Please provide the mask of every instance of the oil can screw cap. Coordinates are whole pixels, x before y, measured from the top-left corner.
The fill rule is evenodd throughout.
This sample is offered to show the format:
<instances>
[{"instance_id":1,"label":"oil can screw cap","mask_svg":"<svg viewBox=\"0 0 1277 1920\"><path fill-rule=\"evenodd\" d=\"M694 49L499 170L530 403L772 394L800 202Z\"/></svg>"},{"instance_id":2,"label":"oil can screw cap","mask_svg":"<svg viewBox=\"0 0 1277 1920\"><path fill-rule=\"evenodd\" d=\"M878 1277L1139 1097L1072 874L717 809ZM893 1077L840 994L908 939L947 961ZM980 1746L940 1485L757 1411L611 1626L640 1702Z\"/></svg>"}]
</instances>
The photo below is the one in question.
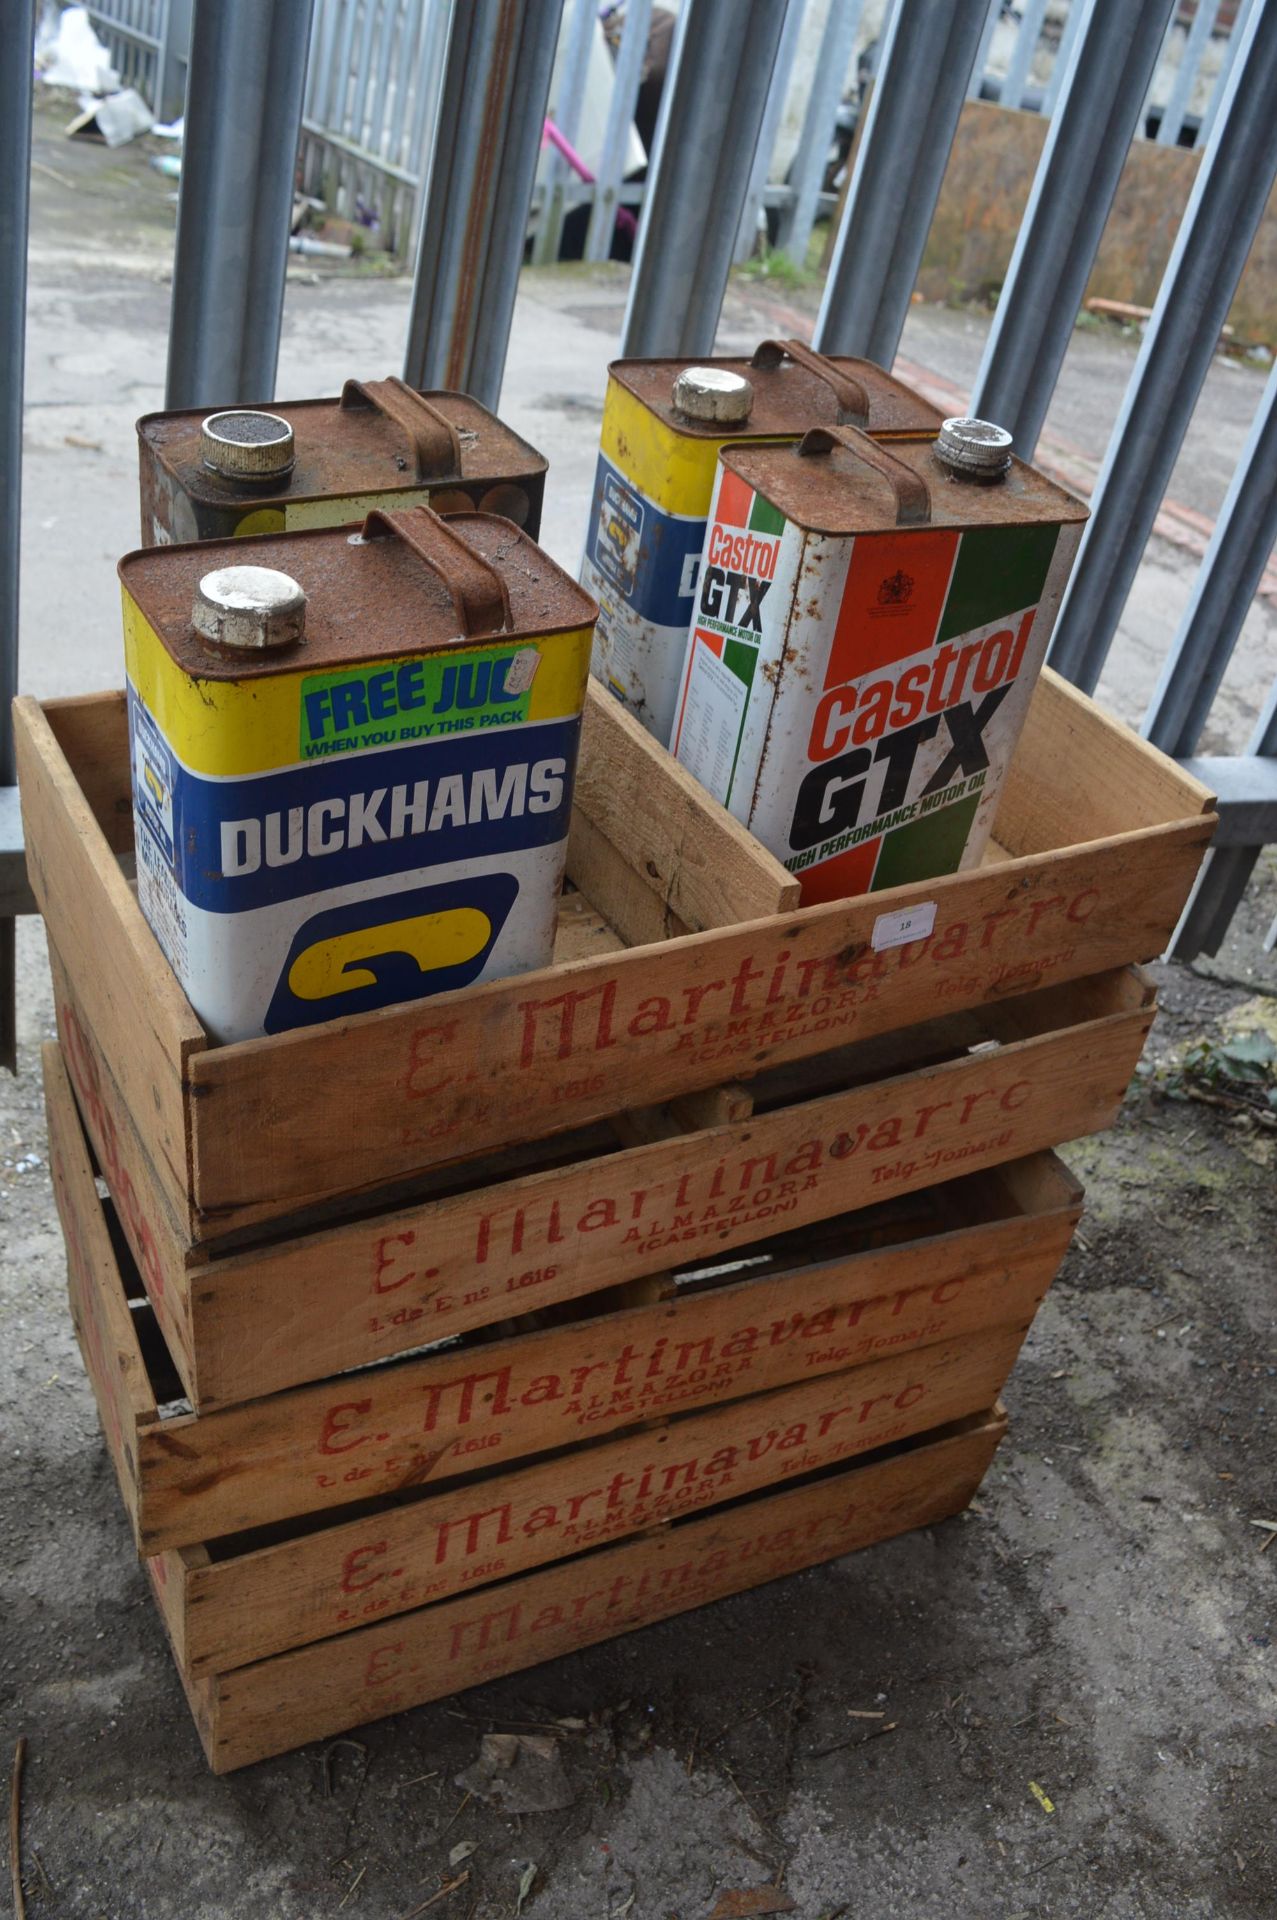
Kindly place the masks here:
<instances>
[{"instance_id":1,"label":"oil can screw cap","mask_svg":"<svg viewBox=\"0 0 1277 1920\"><path fill-rule=\"evenodd\" d=\"M307 596L295 580L280 571L257 566L239 565L218 569L204 575L199 582L192 613L193 626L202 637L221 646L246 649L267 649L295 642L303 637Z\"/></svg>"},{"instance_id":2,"label":"oil can screw cap","mask_svg":"<svg viewBox=\"0 0 1277 1920\"><path fill-rule=\"evenodd\" d=\"M212 414L203 421L201 431L201 455L205 464L224 477L261 480L286 475L294 465L294 437L292 427L281 417L265 411L238 409Z\"/></svg>"},{"instance_id":3,"label":"oil can screw cap","mask_svg":"<svg viewBox=\"0 0 1277 1920\"><path fill-rule=\"evenodd\" d=\"M742 422L750 416L754 397L752 383L744 376L723 368L693 365L682 370L674 381L672 398L675 409L691 419L729 424Z\"/></svg>"},{"instance_id":4,"label":"oil can screw cap","mask_svg":"<svg viewBox=\"0 0 1277 1920\"><path fill-rule=\"evenodd\" d=\"M981 480L997 480L1009 470L1011 463L1012 435L994 423L970 417L954 417L943 420L935 447L937 458L956 475Z\"/></svg>"}]
</instances>

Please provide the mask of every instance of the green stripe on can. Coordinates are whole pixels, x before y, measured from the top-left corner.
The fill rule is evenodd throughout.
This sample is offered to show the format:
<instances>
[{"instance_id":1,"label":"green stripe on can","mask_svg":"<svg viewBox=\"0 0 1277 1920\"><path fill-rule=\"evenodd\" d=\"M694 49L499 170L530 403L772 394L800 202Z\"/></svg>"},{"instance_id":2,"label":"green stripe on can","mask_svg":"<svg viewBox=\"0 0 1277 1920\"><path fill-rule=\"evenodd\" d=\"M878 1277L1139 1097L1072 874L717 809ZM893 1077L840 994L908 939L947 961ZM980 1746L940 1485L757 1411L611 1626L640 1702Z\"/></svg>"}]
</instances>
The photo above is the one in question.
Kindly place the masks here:
<instances>
[{"instance_id":1,"label":"green stripe on can","mask_svg":"<svg viewBox=\"0 0 1277 1920\"><path fill-rule=\"evenodd\" d=\"M1037 605L1051 564L1059 530L1055 523L1037 526L971 528L962 534L949 591L936 636L937 643L977 630L1029 606Z\"/></svg>"}]
</instances>

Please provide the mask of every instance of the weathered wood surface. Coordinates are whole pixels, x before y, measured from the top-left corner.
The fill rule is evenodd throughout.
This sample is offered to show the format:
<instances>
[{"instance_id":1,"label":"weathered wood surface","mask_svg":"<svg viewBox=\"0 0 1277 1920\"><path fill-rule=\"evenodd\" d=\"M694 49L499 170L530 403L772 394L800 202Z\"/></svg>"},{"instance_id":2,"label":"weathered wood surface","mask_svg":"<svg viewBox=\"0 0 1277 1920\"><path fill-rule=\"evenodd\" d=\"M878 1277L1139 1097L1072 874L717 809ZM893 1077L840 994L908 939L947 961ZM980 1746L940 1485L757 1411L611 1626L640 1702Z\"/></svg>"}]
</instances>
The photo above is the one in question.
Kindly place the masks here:
<instances>
[{"instance_id":1,"label":"weathered wood surface","mask_svg":"<svg viewBox=\"0 0 1277 1920\"><path fill-rule=\"evenodd\" d=\"M446 1193L207 1262L174 1236L135 1134L112 1118L110 1075L97 1072L81 1028L60 1008L61 1028L90 1136L111 1179L126 1232L192 1398L202 1411L270 1394L534 1310L661 1273L681 1261L745 1246L752 1241L1056 1144L1112 1122L1153 1014L1135 977L1118 973L958 1019L959 1028L1026 1033L1009 1044L801 1101L723 1126L682 1133L453 1193Z\"/></svg>"},{"instance_id":2,"label":"weathered wood surface","mask_svg":"<svg viewBox=\"0 0 1277 1920\"><path fill-rule=\"evenodd\" d=\"M965 1338L991 1327L1026 1325L1058 1268L1080 1207L1077 1186L1048 1155L985 1180L958 1181L938 1196L940 1231L919 1231L906 1219L868 1232L864 1250L837 1251L844 1227L856 1249L854 1219L816 1240L814 1260L782 1241L766 1274L440 1353L214 1412L160 1418L138 1345L139 1310L130 1315L76 1117L51 1107L59 1146L59 1206L75 1244L98 1250L100 1284L90 1289L84 1259L78 1263L81 1315L98 1304L113 1316L111 1337L85 1349L105 1423L123 1452L121 1487L138 1542L148 1554L482 1470L667 1415L726 1402ZM55 1053L48 1072L51 1090L66 1087Z\"/></svg>"},{"instance_id":3,"label":"weathered wood surface","mask_svg":"<svg viewBox=\"0 0 1277 1920\"><path fill-rule=\"evenodd\" d=\"M1160 952L1175 923L1214 825L1198 785L1049 674L1040 685L995 831L1017 858L925 884L618 952L589 950L557 969L290 1035L210 1049L113 862L128 764L110 770L123 738L119 696L20 708L19 729L33 879L57 947L153 1158L172 1210L192 1239L212 1241L339 1193L358 1193L455 1159L753 1075L779 1062L809 1058L847 1040L905 1028L946 1007L974 1006ZM874 929L885 914L933 900L937 924L927 940L875 952ZM585 814L602 888L626 872L598 819ZM637 875L639 907L667 912L655 882ZM61 751L69 752L111 834L105 838ZM625 833L624 809L604 822L609 833ZM340 1089L342 1126L332 1126L334 1089Z\"/></svg>"},{"instance_id":4,"label":"weathered wood surface","mask_svg":"<svg viewBox=\"0 0 1277 1920\"><path fill-rule=\"evenodd\" d=\"M180 1552L166 1556L169 1580L185 1589L181 1644L190 1671L229 1668L546 1564L934 1428L993 1403L1007 1379L1028 1326L1028 1314L1013 1326L998 1326L813 1381L744 1399L515 1470L461 1482L445 1491L270 1544L185 1569Z\"/></svg>"},{"instance_id":5,"label":"weathered wood surface","mask_svg":"<svg viewBox=\"0 0 1277 1920\"><path fill-rule=\"evenodd\" d=\"M56 1045L46 1044L42 1051L51 1176L66 1248L69 1304L77 1336L98 1406L99 1416L127 1509L133 1514L141 1500L138 1449L141 1436L158 1423L158 1413L124 1291L70 1087Z\"/></svg>"},{"instance_id":6,"label":"weathered wood surface","mask_svg":"<svg viewBox=\"0 0 1277 1920\"><path fill-rule=\"evenodd\" d=\"M139 909L44 712L34 700L23 698L14 703L14 725L29 877L50 934L74 975L85 1012L132 1111L138 1118L176 1212L185 1220L190 1177L188 1115L184 1091L189 1055L208 1043ZM101 789L102 755L90 757L93 732L81 708L92 706L107 745L118 740L118 700L102 695L93 703L69 703L68 738L74 733L91 787Z\"/></svg>"},{"instance_id":7,"label":"weathered wood surface","mask_svg":"<svg viewBox=\"0 0 1277 1920\"><path fill-rule=\"evenodd\" d=\"M698 1519L469 1595L425 1608L220 1675L186 1680L188 1695L213 1769L223 1772L597 1642L944 1518L966 1506L981 1481L1006 1425L999 1410L914 1448Z\"/></svg>"},{"instance_id":8,"label":"weathered wood surface","mask_svg":"<svg viewBox=\"0 0 1277 1920\"><path fill-rule=\"evenodd\" d=\"M426 1202L212 1262L194 1295L192 1311L211 1359L203 1383L209 1405L320 1377L525 1311L641 1277L700 1254L729 1248L1103 1129L1116 1115L1154 1014L1138 981L1122 973L1081 989L1059 988L1061 1025L1004 1046L774 1109L735 1124L680 1136Z\"/></svg>"}]
</instances>

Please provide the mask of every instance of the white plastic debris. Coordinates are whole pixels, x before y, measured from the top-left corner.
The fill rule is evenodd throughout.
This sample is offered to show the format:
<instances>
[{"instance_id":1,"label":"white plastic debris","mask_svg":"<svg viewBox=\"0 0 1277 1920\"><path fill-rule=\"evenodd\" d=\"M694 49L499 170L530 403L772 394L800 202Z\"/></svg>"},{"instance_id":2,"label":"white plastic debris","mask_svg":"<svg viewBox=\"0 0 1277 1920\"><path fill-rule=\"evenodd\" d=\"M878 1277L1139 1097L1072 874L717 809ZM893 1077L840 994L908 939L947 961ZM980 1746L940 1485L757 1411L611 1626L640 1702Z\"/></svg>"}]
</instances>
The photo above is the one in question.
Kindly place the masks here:
<instances>
[{"instance_id":1,"label":"white plastic debris","mask_svg":"<svg viewBox=\"0 0 1277 1920\"><path fill-rule=\"evenodd\" d=\"M56 31L50 34L48 20L42 20L36 48L37 66L45 83L97 95L113 94L120 89L120 74L111 64L107 48L97 36L86 8L75 6L66 9L56 21Z\"/></svg>"},{"instance_id":2,"label":"white plastic debris","mask_svg":"<svg viewBox=\"0 0 1277 1920\"><path fill-rule=\"evenodd\" d=\"M65 129L69 135L96 130L109 148L117 148L150 129L154 118L142 97L133 89L124 89L98 100L90 96L81 96L81 112Z\"/></svg>"}]
</instances>

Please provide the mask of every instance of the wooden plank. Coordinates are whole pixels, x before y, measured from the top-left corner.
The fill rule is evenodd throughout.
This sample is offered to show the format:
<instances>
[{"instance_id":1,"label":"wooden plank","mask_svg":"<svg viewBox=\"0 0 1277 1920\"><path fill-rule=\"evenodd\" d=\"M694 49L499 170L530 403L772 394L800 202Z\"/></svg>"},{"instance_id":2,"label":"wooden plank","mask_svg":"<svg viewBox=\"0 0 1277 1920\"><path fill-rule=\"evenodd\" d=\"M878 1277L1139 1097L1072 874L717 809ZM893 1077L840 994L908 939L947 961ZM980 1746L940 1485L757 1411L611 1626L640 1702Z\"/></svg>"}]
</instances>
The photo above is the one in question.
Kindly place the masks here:
<instances>
[{"instance_id":1,"label":"wooden plank","mask_svg":"<svg viewBox=\"0 0 1277 1920\"><path fill-rule=\"evenodd\" d=\"M976 1006L1163 950L1213 828L1210 820L1126 834L1104 847L1047 854L756 924L616 955L295 1034L213 1050L191 1060L199 1239L284 1213L334 1190L367 1187L425 1166L756 1073L774 1062L812 1057L836 1044L909 1026L943 1007ZM935 929L926 941L875 953L871 941L878 917L926 900L936 903ZM330 1127L331 1089L341 1086L344 1127Z\"/></svg>"},{"instance_id":2,"label":"wooden plank","mask_svg":"<svg viewBox=\"0 0 1277 1920\"><path fill-rule=\"evenodd\" d=\"M71 1090L56 1045L45 1044L42 1054L52 1182L67 1251L68 1289L72 1317L126 1509L136 1534L140 1501L138 1447L141 1436L158 1424L158 1413L128 1308Z\"/></svg>"},{"instance_id":3,"label":"wooden plank","mask_svg":"<svg viewBox=\"0 0 1277 1920\"><path fill-rule=\"evenodd\" d=\"M133 852L134 836L127 703L123 690L70 698L52 699L41 704L43 713L107 842L116 855Z\"/></svg>"},{"instance_id":4,"label":"wooden plank","mask_svg":"<svg viewBox=\"0 0 1277 1920\"><path fill-rule=\"evenodd\" d=\"M134 1126L131 1113L112 1078L79 1007L58 952L50 940L49 955L62 1064L68 1078L97 1163L109 1187L118 1218L164 1338L187 1393L196 1405L197 1371L189 1308L189 1275L203 1264L204 1256L190 1248L171 1213L165 1194Z\"/></svg>"},{"instance_id":5,"label":"wooden plank","mask_svg":"<svg viewBox=\"0 0 1277 1920\"><path fill-rule=\"evenodd\" d=\"M217 1555L190 1569L177 1553L164 1557L165 1583L183 1591L181 1638L189 1671L223 1671L564 1558L938 1427L994 1402L1013 1366L1028 1324L1027 1315L1018 1325L991 1327L966 1337L696 1414L593 1447L578 1447L512 1473L487 1476L316 1531Z\"/></svg>"},{"instance_id":6,"label":"wooden plank","mask_svg":"<svg viewBox=\"0 0 1277 1920\"><path fill-rule=\"evenodd\" d=\"M596 955L624 951L626 944L601 912L579 891L568 891L560 898L554 953L554 964L559 965Z\"/></svg>"},{"instance_id":7,"label":"wooden plank","mask_svg":"<svg viewBox=\"0 0 1277 1920\"><path fill-rule=\"evenodd\" d=\"M1050 669L1043 670L1007 777L994 826L995 837L1014 855L1083 840L1094 840L1175 819L1211 814L1214 801L1208 789ZM1152 953L1132 953L1131 958L1152 958Z\"/></svg>"},{"instance_id":8,"label":"wooden plank","mask_svg":"<svg viewBox=\"0 0 1277 1920\"><path fill-rule=\"evenodd\" d=\"M218 1773L585 1646L920 1526L933 1524L966 1506L981 1480L1004 1429L996 1415L922 1446L703 1518L518 1579L221 1675L187 1683L211 1764Z\"/></svg>"},{"instance_id":9,"label":"wooden plank","mask_svg":"<svg viewBox=\"0 0 1277 1920\"><path fill-rule=\"evenodd\" d=\"M640 1421L723 1402L1030 1316L1057 1269L1081 1207L1077 1185L1051 1157L1043 1157L1031 1215L987 1176L939 1189L951 1222L886 1236L875 1229L885 1210L873 1208L868 1232L851 1215L838 1235L828 1224L809 1247L783 1235L759 1277L739 1278L591 1320L566 1322L550 1313L545 1330L416 1356L392 1366L199 1416L169 1416L135 1453L142 1511L138 1533L147 1552L253 1528L280 1518L473 1472L550 1447L578 1444ZM96 1220L102 1211L85 1157L75 1195L78 1212ZM124 1317L116 1341L141 1363L136 1318ZM137 1417L154 1418L152 1388ZM112 1270L111 1297L123 1297L117 1268ZM952 1206L953 1193L972 1195L966 1206Z\"/></svg>"},{"instance_id":10,"label":"wooden plank","mask_svg":"<svg viewBox=\"0 0 1277 1920\"><path fill-rule=\"evenodd\" d=\"M26 697L14 702L14 724L29 876L52 940L74 973L85 1012L109 1059L131 1112L142 1119L155 1161L176 1214L187 1219L189 1175L184 1089L190 1058L206 1045L205 1036L138 909L112 853L39 705ZM97 708L109 730L113 708Z\"/></svg>"},{"instance_id":11,"label":"wooden plank","mask_svg":"<svg viewBox=\"0 0 1277 1920\"><path fill-rule=\"evenodd\" d=\"M626 865L652 885L661 902L693 930L727 926L791 910L799 904L800 883L704 790L596 680L588 681L574 803L617 851Z\"/></svg>"},{"instance_id":12,"label":"wooden plank","mask_svg":"<svg viewBox=\"0 0 1277 1920\"><path fill-rule=\"evenodd\" d=\"M688 934L688 923L678 917L646 878L630 867L593 821L576 806L571 817L566 869L573 882L619 932L626 947L644 947Z\"/></svg>"},{"instance_id":13,"label":"wooden plank","mask_svg":"<svg viewBox=\"0 0 1277 1920\"><path fill-rule=\"evenodd\" d=\"M207 1405L275 1390L477 1327L502 1315L588 1294L708 1251L728 1248L1101 1129L1114 1119L1154 1014L1138 982L1116 976L1131 1004L1080 1025L771 1111L741 1123L620 1151L568 1167L445 1197L216 1261L192 1300L210 1362L200 1372Z\"/></svg>"}]
</instances>

